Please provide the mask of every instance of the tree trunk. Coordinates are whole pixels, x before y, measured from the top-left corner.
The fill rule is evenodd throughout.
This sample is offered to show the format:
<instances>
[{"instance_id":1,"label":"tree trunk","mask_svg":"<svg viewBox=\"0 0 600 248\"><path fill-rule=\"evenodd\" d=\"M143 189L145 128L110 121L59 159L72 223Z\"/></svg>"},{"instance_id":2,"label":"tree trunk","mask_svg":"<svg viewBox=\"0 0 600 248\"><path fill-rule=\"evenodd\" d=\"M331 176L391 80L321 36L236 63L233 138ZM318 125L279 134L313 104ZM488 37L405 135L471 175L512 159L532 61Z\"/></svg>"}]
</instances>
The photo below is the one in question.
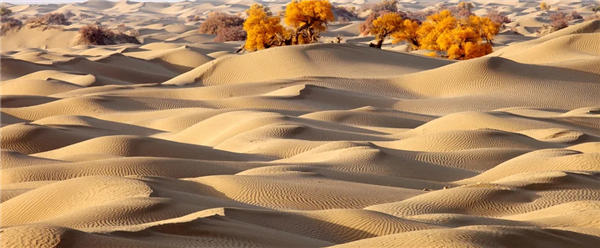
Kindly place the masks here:
<instances>
[{"instance_id":1,"label":"tree trunk","mask_svg":"<svg viewBox=\"0 0 600 248\"><path fill-rule=\"evenodd\" d=\"M310 29L310 24L307 22L302 26L295 30L295 35L294 33L295 40L292 40L292 43L296 44L300 44L299 43L298 39L300 35L304 29Z\"/></svg>"},{"instance_id":2,"label":"tree trunk","mask_svg":"<svg viewBox=\"0 0 600 248\"><path fill-rule=\"evenodd\" d=\"M236 51L235 53L239 53L245 50L245 43L243 43Z\"/></svg>"},{"instance_id":3,"label":"tree trunk","mask_svg":"<svg viewBox=\"0 0 600 248\"><path fill-rule=\"evenodd\" d=\"M383 43L383 39L377 39L375 44L371 43L368 45L371 47L378 48L376 49L381 49Z\"/></svg>"}]
</instances>

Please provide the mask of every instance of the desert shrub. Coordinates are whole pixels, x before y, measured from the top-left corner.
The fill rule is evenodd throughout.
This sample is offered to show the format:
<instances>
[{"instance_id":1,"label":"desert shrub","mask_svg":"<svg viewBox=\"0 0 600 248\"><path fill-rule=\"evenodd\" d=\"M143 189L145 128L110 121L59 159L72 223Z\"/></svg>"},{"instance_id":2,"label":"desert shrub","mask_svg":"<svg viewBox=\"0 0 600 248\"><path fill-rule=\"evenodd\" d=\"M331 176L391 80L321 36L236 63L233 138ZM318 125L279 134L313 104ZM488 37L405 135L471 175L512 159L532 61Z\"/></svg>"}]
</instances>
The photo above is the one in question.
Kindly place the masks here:
<instances>
[{"instance_id":1,"label":"desert shrub","mask_svg":"<svg viewBox=\"0 0 600 248\"><path fill-rule=\"evenodd\" d=\"M120 32L115 32L104 27L100 25L88 25L83 27L79 31L80 37L78 43L81 44L104 45L118 44L123 43L129 43L140 44L136 37Z\"/></svg>"},{"instance_id":2,"label":"desert shrub","mask_svg":"<svg viewBox=\"0 0 600 248\"><path fill-rule=\"evenodd\" d=\"M12 12L9 8L5 7L0 7L0 16L2 17L9 16L13 13Z\"/></svg>"},{"instance_id":3,"label":"desert shrub","mask_svg":"<svg viewBox=\"0 0 600 248\"><path fill-rule=\"evenodd\" d=\"M333 13L337 22L348 22L359 19L353 8L348 8L344 7L334 6L332 9Z\"/></svg>"},{"instance_id":4,"label":"desert shrub","mask_svg":"<svg viewBox=\"0 0 600 248\"><path fill-rule=\"evenodd\" d=\"M234 27L230 27L220 28L215 39L215 41L219 42L232 41L241 41L246 39L246 33L244 30L242 26L232 26Z\"/></svg>"},{"instance_id":5,"label":"desert shrub","mask_svg":"<svg viewBox=\"0 0 600 248\"><path fill-rule=\"evenodd\" d=\"M550 9L550 5L549 5L545 2L541 2L539 6L539 7L541 10L545 10L546 11Z\"/></svg>"},{"instance_id":6,"label":"desert shrub","mask_svg":"<svg viewBox=\"0 0 600 248\"><path fill-rule=\"evenodd\" d=\"M17 29L21 28L22 24L23 23L19 20L11 17L6 16L2 16L1 19L0 31L0 35L2 35L11 30Z\"/></svg>"},{"instance_id":7,"label":"desert shrub","mask_svg":"<svg viewBox=\"0 0 600 248\"><path fill-rule=\"evenodd\" d=\"M596 13L599 12L600 12L600 6L595 6L594 8L593 6L591 10Z\"/></svg>"},{"instance_id":8,"label":"desert shrub","mask_svg":"<svg viewBox=\"0 0 600 248\"><path fill-rule=\"evenodd\" d=\"M68 21L68 19L64 14L60 13L49 13L47 14L42 16L30 18L25 23L31 27L46 27L50 25L68 25L72 24Z\"/></svg>"},{"instance_id":9,"label":"desert shrub","mask_svg":"<svg viewBox=\"0 0 600 248\"><path fill-rule=\"evenodd\" d=\"M221 12L214 12L210 13L206 20L200 25L199 30L200 33L209 34L216 34L215 41L225 41L244 40L246 36L244 32L243 27L244 19L238 16L226 14Z\"/></svg>"},{"instance_id":10,"label":"desert shrub","mask_svg":"<svg viewBox=\"0 0 600 248\"><path fill-rule=\"evenodd\" d=\"M570 19L568 15L563 12L557 12L550 15L550 24L552 28L554 31L562 29L566 27L568 27L568 23Z\"/></svg>"},{"instance_id":11,"label":"desert shrub","mask_svg":"<svg viewBox=\"0 0 600 248\"><path fill-rule=\"evenodd\" d=\"M510 23L512 21L506 16L501 14L496 10L488 10L487 17L492 21L498 24L502 25L506 23Z\"/></svg>"},{"instance_id":12,"label":"desert shrub","mask_svg":"<svg viewBox=\"0 0 600 248\"><path fill-rule=\"evenodd\" d=\"M222 28L237 26L242 26L244 22L244 19L238 16L228 14L220 12L211 12L208 16L204 22L200 25L199 29L200 33L207 34L217 34L219 29Z\"/></svg>"}]
</instances>

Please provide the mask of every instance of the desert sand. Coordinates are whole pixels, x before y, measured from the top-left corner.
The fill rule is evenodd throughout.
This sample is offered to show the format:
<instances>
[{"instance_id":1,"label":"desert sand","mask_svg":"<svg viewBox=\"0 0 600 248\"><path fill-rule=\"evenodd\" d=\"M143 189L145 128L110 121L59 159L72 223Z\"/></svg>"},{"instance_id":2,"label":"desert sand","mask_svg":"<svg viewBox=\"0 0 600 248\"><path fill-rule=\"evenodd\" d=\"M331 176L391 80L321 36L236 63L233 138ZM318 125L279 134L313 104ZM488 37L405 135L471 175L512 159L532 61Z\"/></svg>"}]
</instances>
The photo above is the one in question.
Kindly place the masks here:
<instances>
[{"instance_id":1,"label":"desert sand","mask_svg":"<svg viewBox=\"0 0 600 248\"><path fill-rule=\"evenodd\" d=\"M1 94L0 247L596 247L600 246L600 20L581 21L559 31L542 36L535 33L547 20L536 8L538 1L476 1L476 12L491 7L511 13L513 31L500 33L493 54L465 61L454 61L403 52L403 45L386 44L382 51L365 45L373 38L359 36L358 22L331 25L319 44L279 47L243 54L234 54L240 42L213 43L214 36L197 33L198 22L186 22L185 17L217 10L233 13L244 11L253 1L227 1L160 3L112 2L95 0L82 3L43 5L8 5L17 17L67 10L74 14L71 25L57 28L25 28L2 35ZM72 45L79 27L94 20L114 26L122 23L139 31L142 43L102 46ZM582 1L548 1L553 7L589 13ZM403 8L427 8L432 1L401 2ZM282 9L285 2L268 2L274 11ZM345 37L342 45L327 42L338 35ZM361 5L360 1L337 1L341 6Z\"/></svg>"}]
</instances>

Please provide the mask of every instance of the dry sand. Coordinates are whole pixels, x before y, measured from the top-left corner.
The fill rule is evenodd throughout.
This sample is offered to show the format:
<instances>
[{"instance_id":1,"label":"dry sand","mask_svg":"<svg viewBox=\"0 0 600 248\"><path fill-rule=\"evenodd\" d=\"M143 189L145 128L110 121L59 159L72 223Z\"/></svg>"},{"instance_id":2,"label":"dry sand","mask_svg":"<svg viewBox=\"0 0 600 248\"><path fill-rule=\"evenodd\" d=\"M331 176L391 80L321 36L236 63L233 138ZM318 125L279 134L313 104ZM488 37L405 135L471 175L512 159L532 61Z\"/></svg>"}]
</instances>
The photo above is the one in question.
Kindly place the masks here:
<instances>
[{"instance_id":1,"label":"dry sand","mask_svg":"<svg viewBox=\"0 0 600 248\"><path fill-rule=\"evenodd\" d=\"M233 54L240 42L214 43L211 36L196 33L197 22L184 22L187 15L203 15L215 9L234 13L246 9L252 1L153 3L93 1L75 4L10 6L16 17L56 11L71 11L73 24L64 28L36 29L25 28L2 36L1 110L0 245L4 247L485 247L600 247L600 21L583 22L543 37L535 37L535 30L548 21L534 1L475 2L478 10L492 7L511 12L517 32L501 33L496 53L481 58L457 62L389 50L402 50L402 46L388 45L381 51L364 46L370 39L358 36L357 23L333 25L323 40L343 34L347 43L281 47L240 55ZM120 22L140 31L143 45L72 46L78 28L91 18L116 26ZM553 8L585 11L584 2L549 1ZM426 8L432 1L402 2L405 8ZM359 1L338 1L344 5L359 5ZM269 3L275 11L284 3Z\"/></svg>"}]
</instances>

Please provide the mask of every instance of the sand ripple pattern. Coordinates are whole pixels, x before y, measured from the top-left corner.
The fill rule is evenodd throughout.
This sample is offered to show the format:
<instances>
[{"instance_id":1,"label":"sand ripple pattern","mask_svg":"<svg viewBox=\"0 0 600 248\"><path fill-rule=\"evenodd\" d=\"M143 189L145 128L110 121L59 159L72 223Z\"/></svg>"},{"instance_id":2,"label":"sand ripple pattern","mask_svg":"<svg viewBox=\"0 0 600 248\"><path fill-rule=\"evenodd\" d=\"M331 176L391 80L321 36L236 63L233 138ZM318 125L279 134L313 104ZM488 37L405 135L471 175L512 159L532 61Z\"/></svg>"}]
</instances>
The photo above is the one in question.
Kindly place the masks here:
<instances>
[{"instance_id":1,"label":"sand ripple pattern","mask_svg":"<svg viewBox=\"0 0 600 248\"><path fill-rule=\"evenodd\" d=\"M22 49L2 54L2 89L0 243L2 247L486 247L597 247L600 242L600 113L600 21L588 21L540 39L510 45L489 56L466 61L456 62L350 44L321 44L275 48L243 55L222 55L232 44L198 44L202 37L184 31L186 27L149 25L142 30L147 44L92 47ZM93 7L129 12L172 12L183 10L184 2L167 7L148 3L91 1L71 6L82 11ZM169 42L158 42L157 28L184 33Z\"/></svg>"}]
</instances>

